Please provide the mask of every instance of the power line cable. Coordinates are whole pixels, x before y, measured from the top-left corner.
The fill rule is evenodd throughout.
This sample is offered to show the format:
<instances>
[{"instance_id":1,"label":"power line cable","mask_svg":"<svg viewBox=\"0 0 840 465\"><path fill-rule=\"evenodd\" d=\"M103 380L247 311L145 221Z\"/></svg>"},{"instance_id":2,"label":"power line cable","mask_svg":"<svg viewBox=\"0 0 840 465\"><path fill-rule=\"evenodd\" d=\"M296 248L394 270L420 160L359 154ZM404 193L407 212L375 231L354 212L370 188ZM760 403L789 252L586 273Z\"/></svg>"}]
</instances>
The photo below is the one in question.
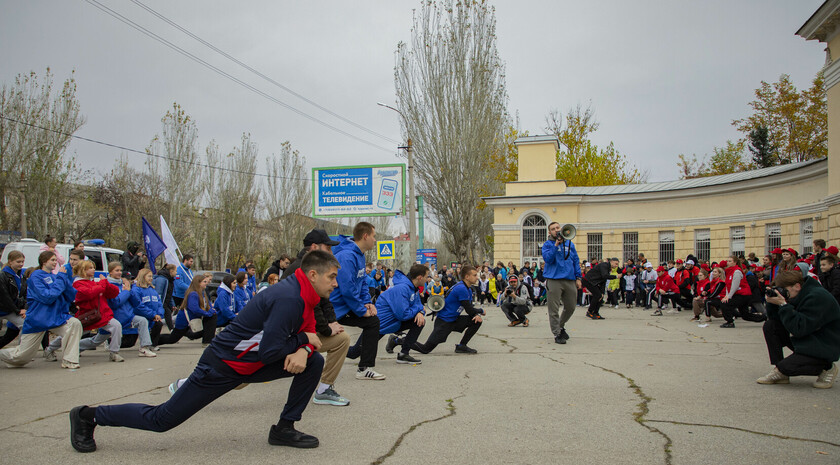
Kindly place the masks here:
<instances>
[{"instance_id":1,"label":"power line cable","mask_svg":"<svg viewBox=\"0 0 840 465\"><path fill-rule=\"evenodd\" d=\"M367 128L323 106L273 79L236 58L193 33L167 17L148 6L138 0L130 0L135 4L170 25L202 44L231 61L268 82L300 99L326 113L370 134L378 137L395 144L401 143L384 135Z\"/></svg>"},{"instance_id":2,"label":"power line cable","mask_svg":"<svg viewBox=\"0 0 840 465\"><path fill-rule=\"evenodd\" d=\"M276 98L237 78L217 67L198 57L178 46L102 4L96 0L84 0L88 3L109 15L149 37L218 74L265 98L306 118L312 121L348 137L385 152L393 153L391 149L388 149L354 135L332 125L306 113Z\"/></svg>"},{"instance_id":3,"label":"power line cable","mask_svg":"<svg viewBox=\"0 0 840 465\"><path fill-rule=\"evenodd\" d=\"M181 160L171 157L130 148L94 139L84 137L22 121L0 114L0 118L4 119L8 121L38 129L51 132L87 142L118 149L147 156L154 157L198 167L241 174L252 175L258 177L306 181L312 181L312 178L300 178L284 176L274 176L267 174L239 170L197 162L192 162Z\"/></svg>"}]
</instances>

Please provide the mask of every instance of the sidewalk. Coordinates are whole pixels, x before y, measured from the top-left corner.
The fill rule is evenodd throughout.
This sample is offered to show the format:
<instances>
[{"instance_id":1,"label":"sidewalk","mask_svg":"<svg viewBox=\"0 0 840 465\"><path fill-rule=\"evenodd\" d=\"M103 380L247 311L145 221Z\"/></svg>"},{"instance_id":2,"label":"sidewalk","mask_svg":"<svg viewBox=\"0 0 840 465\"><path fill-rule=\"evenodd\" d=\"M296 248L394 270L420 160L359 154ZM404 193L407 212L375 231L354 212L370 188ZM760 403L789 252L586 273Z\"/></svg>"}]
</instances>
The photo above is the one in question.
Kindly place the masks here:
<instances>
[{"instance_id":1,"label":"sidewalk","mask_svg":"<svg viewBox=\"0 0 840 465\"><path fill-rule=\"evenodd\" d=\"M139 402L157 404L168 399L167 385L176 378L188 375L202 351L198 340L164 347L155 359L136 358L136 349L124 349L125 363L110 363L104 350L83 353L80 370L70 371L39 358L24 369L0 369L0 389L5 400L0 425L0 442L4 443L3 463L158 463L256 463L427 464L431 463L480 464L693 464L840 463L840 385L826 391L810 387L815 377L793 378L789 386L762 386L754 381L770 370L760 324L736 321L736 329L720 329L718 320L701 329L686 312L654 318L644 310L602 309L605 320L589 320L581 306L567 326L571 339L567 345L555 344L548 328L546 307L540 306L530 314L531 326L510 328L498 307L485 307L490 315L470 345L480 352L476 355L453 354L457 333L431 355L417 355L424 363L414 366L395 364L395 355L385 354L383 337L376 369L389 377L384 381L355 381L352 362L347 360L335 388L352 402L345 408L310 404L297 428L320 438L321 446L311 451L268 446L268 427L276 422L286 397L289 380L257 385L229 393L174 430L164 434L103 427L95 430L99 451L85 456L75 453L69 443L68 409L80 404Z\"/></svg>"}]
</instances>

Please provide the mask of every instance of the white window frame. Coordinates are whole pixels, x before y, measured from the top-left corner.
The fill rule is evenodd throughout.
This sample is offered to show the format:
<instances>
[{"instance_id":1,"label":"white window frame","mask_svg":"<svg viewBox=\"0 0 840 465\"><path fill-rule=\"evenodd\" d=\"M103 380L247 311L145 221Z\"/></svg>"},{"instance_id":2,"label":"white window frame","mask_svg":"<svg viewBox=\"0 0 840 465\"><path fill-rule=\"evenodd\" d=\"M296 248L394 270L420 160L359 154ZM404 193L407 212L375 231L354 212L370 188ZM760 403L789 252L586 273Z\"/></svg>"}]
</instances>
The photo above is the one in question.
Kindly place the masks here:
<instances>
[{"instance_id":1,"label":"white window frame","mask_svg":"<svg viewBox=\"0 0 840 465\"><path fill-rule=\"evenodd\" d=\"M808 218L804 219L800 219L800 255L803 255L807 253L813 253L814 222L812 218Z\"/></svg>"},{"instance_id":2,"label":"white window frame","mask_svg":"<svg viewBox=\"0 0 840 465\"><path fill-rule=\"evenodd\" d=\"M695 254L698 260L711 261L711 229L695 229Z\"/></svg>"},{"instance_id":3,"label":"white window frame","mask_svg":"<svg viewBox=\"0 0 840 465\"><path fill-rule=\"evenodd\" d=\"M745 256L746 252L745 248L746 230L745 226L734 226L730 228L730 253L734 255L734 254L738 254L741 256Z\"/></svg>"},{"instance_id":4,"label":"white window frame","mask_svg":"<svg viewBox=\"0 0 840 465\"><path fill-rule=\"evenodd\" d=\"M767 223L765 226L765 236L766 254L769 254L773 249L777 248L781 248L781 223Z\"/></svg>"}]
</instances>

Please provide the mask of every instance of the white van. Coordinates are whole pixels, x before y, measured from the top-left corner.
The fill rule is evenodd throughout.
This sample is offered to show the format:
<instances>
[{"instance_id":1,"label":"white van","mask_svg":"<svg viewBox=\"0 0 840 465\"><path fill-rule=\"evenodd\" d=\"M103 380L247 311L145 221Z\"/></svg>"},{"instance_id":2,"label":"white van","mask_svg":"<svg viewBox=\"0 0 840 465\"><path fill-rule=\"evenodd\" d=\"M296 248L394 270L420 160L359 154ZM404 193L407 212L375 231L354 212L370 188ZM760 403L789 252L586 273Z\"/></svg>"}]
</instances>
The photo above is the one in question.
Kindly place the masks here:
<instances>
[{"instance_id":1,"label":"white van","mask_svg":"<svg viewBox=\"0 0 840 465\"><path fill-rule=\"evenodd\" d=\"M84 251L87 259L93 262L95 266L95 276L100 277L107 276L108 272L107 267L109 262L115 261L119 262L123 253L121 250L97 246L90 246L86 245ZM9 252L17 250L23 253L25 257L24 268L34 267L38 267L38 258L43 242L33 239L27 239L7 244L3 251L0 261L6 264ZM64 259L66 264L69 258L69 254L73 247L71 244L56 244L56 250Z\"/></svg>"}]
</instances>

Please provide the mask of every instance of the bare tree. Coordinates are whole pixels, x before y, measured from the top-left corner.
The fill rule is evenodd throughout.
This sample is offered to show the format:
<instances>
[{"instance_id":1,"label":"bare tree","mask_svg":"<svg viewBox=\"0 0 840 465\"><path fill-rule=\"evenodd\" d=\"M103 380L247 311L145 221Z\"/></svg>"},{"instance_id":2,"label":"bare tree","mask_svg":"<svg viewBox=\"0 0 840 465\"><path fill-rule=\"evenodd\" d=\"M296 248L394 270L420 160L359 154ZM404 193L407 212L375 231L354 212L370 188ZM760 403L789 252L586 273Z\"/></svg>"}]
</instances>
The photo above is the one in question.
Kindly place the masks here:
<instances>
[{"instance_id":1,"label":"bare tree","mask_svg":"<svg viewBox=\"0 0 840 465\"><path fill-rule=\"evenodd\" d=\"M5 199L17 197L12 195L22 175L25 179L29 222L28 229L39 235L44 235L54 227L61 209L66 202L66 189L69 178L76 170L74 159L66 157L65 153L73 134L84 124L85 118L81 115L79 102L76 97L76 83L72 76L64 82L60 91L54 97L52 92L53 76L48 69L42 80L34 73L17 76L13 85L0 88L0 150L0 198L4 199L0 213L0 223L3 229L10 229L13 222Z\"/></svg>"},{"instance_id":2,"label":"bare tree","mask_svg":"<svg viewBox=\"0 0 840 465\"><path fill-rule=\"evenodd\" d=\"M273 250L276 257L278 251L295 250L300 246L301 240L307 231L309 223L306 219L307 215L311 214L311 194L306 167L306 159L297 150L293 150L290 142L286 141L281 146L280 154L265 158L268 176L264 188L265 213L267 217L269 228L269 237L273 240L269 247Z\"/></svg>"},{"instance_id":3,"label":"bare tree","mask_svg":"<svg viewBox=\"0 0 840 465\"><path fill-rule=\"evenodd\" d=\"M445 246L460 259L474 262L483 256L487 237L491 232L492 212L481 208L477 186L496 184L490 169L489 155L503 149L505 129L509 124L503 64L497 53L495 37L495 12L485 1L457 2L447 0L443 2L424 2L419 12L415 14L411 42L398 44L395 80L398 107L404 117L402 130L405 137L413 141L416 173L419 178L419 194L424 196L427 205L433 213L432 221L440 226Z\"/></svg>"}]
</instances>

